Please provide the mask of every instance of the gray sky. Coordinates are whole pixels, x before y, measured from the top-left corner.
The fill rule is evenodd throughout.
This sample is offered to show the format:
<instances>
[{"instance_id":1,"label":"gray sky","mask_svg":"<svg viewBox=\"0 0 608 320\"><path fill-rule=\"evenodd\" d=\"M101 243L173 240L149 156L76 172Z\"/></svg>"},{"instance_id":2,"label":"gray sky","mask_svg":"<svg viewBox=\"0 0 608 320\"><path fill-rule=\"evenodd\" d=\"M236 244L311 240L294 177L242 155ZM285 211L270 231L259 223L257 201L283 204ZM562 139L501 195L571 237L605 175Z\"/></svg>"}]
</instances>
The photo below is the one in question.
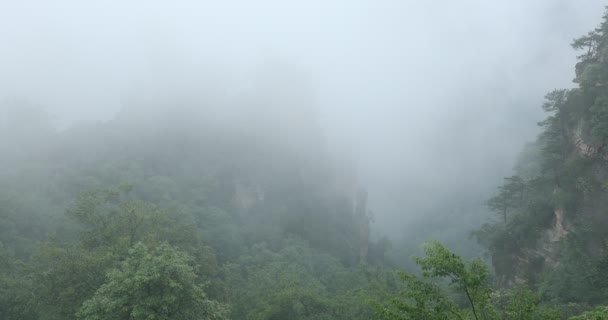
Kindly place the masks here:
<instances>
[{"instance_id":1,"label":"gray sky","mask_svg":"<svg viewBox=\"0 0 608 320\"><path fill-rule=\"evenodd\" d=\"M397 0L301 1L56 1L0 0L0 97L24 97L46 106L59 123L112 118L132 91L165 86L177 91L190 92L211 84L229 93L251 85L259 68L269 61L282 61L299 69L311 83L324 128L335 150L349 150L358 160L361 179L369 187L379 226L397 226L393 219L415 215L404 211L404 207L421 210L451 191L469 187L475 190L509 173L514 158L524 142L534 138L537 122L543 117L540 107L543 95L554 88L571 87L576 53L568 47L572 39L590 30L599 23L605 3L594 0L514 0L504 1L470 0L416 1Z\"/></svg>"}]
</instances>

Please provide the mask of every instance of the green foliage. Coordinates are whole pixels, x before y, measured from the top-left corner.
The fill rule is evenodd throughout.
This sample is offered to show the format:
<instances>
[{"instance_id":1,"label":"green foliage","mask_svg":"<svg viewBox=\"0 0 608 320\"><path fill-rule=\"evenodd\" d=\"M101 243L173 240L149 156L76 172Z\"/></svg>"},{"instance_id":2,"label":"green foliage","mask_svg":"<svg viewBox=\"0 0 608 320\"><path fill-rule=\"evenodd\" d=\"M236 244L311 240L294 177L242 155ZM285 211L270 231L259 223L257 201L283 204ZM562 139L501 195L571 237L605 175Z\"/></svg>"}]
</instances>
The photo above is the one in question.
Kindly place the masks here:
<instances>
[{"instance_id":1,"label":"green foliage","mask_svg":"<svg viewBox=\"0 0 608 320\"><path fill-rule=\"evenodd\" d=\"M0 292L12 309L29 311L13 318L74 319L85 301L99 308L110 285L106 276L110 270L121 270L135 244L140 243L152 253L165 243L192 258L189 263L198 285L204 284L209 299L232 304L232 318L317 318L368 319L373 313L365 301L387 291L392 277L383 271L384 253L391 245L385 240L372 243L362 231L369 221L353 214L350 171L335 175L324 151L318 148L303 151L269 136L252 136L249 131L227 132L208 126L205 114L189 114L174 124L164 117L131 116L127 112L108 122L74 127L53 133L32 128L32 136L51 147L42 148L34 141L11 141L17 148L9 150L0 144L4 156L0 161L0 240L6 244L7 252L24 267L0 277L10 291ZM363 248L368 249L368 257L359 256ZM8 297L15 292L27 300ZM137 301L128 300L123 307L128 308ZM310 146L323 145L315 140Z\"/></svg>"},{"instance_id":2,"label":"green foliage","mask_svg":"<svg viewBox=\"0 0 608 320\"><path fill-rule=\"evenodd\" d=\"M510 177L505 178L505 183L501 186L499 188L498 194L489 200L487 204L490 209L502 215L504 223L507 223L507 214L510 209L515 209L521 207L525 202L526 182L519 176L515 175Z\"/></svg>"},{"instance_id":3,"label":"green foliage","mask_svg":"<svg viewBox=\"0 0 608 320\"><path fill-rule=\"evenodd\" d=\"M398 275L405 284L406 291L401 294L401 297L392 297L390 300L390 306L378 306L378 315L385 319L401 319L405 320L410 319L467 319L466 313L460 309L458 305L449 299L438 285L428 281L422 280L411 274L402 272Z\"/></svg>"},{"instance_id":4,"label":"green foliage","mask_svg":"<svg viewBox=\"0 0 608 320\"><path fill-rule=\"evenodd\" d=\"M131 319L135 320L152 319L166 320L173 319L207 319L214 320L227 319L228 311L227 307L207 298L202 288L197 282L197 276L192 265L193 259L175 247L163 244L151 250L139 242L129 252L127 259L120 264L119 268L108 272L107 281L95 293L92 298L84 302L78 313L78 319L88 320Z\"/></svg>"},{"instance_id":5,"label":"green foliage","mask_svg":"<svg viewBox=\"0 0 608 320\"><path fill-rule=\"evenodd\" d=\"M489 273L487 268L481 260L477 259L467 263L437 242L431 242L424 245L424 250L427 255L423 258L413 258L422 271L422 278L403 272L399 274L406 288L401 297L393 297L389 306L379 306L379 314L385 319L492 319L496 316L491 304L491 292L487 279ZM447 295L438 284L431 280L436 278L448 280L448 285L454 294L463 295L466 300L467 308L462 308Z\"/></svg>"},{"instance_id":6,"label":"green foliage","mask_svg":"<svg viewBox=\"0 0 608 320\"><path fill-rule=\"evenodd\" d=\"M548 270L543 274L544 280L541 284L540 291L546 299L561 302L569 302L589 304L604 304L608 295L608 282L605 277L608 266L608 251L605 244L598 248L597 239L606 239L605 232L590 225L579 224L576 230L569 233L562 241L558 257L560 264Z\"/></svg>"},{"instance_id":7,"label":"green foliage","mask_svg":"<svg viewBox=\"0 0 608 320\"><path fill-rule=\"evenodd\" d=\"M487 268L483 262L479 259L475 259L468 264L437 242L430 242L423 247L427 257L421 258L414 258L415 262L420 266L423 276L429 278L448 278L451 286L455 291L464 293L476 318L478 310L483 312L488 306L490 292L486 282L489 273Z\"/></svg>"},{"instance_id":8,"label":"green foliage","mask_svg":"<svg viewBox=\"0 0 608 320\"><path fill-rule=\"evenodd\" d=\"M73 206L68 212L68 216L81 226L79 245L67 245L57 240L51 241L42 247L35 260L35 264L42 272L37 274L38 295L40 312L47 319L72 319L83 302L92 296L103 283L106 272L115 267L128 255L129 251L135 243L144 243L152 249L166 242L178 247L192 256L196 265L195 272L200 277L212 275L216 268L213 252L203 243L194 223L185 216L174 210L164 210L153 204L134 199L129 194L130 186L117 189L97 190L83 193L78 197Z\"/></svg>"},{"instance_id":9,"label":"green foliage","mask_svg":"<svg viewBox=\"0 0 608 320\"><path fill-rule=\"evenodd\" d=\"M579 59L592 59L597 53L598 46L601 39L601 36L597 29L589 32L585 35L575 39L571 45L575 49L588 51L582 56L579 56Z\"/></svg>"},{"instance_id":10,"label":"green foliage","mask_svg":"<svg viewBox=\"0 0 608 320\"><path fill-rule=\"evenodd\" d=\"M346 269L335 257L317 252L299 239L288 239L281 242L279 251L274 251L266 245L256 245L234 263L227 265L222 272L225 283L231 290L227 291L228 300L234 307L234 318L242 319L368 319L373 312L365 302L375 295L385 293L392 279L380 269L369 267L361 267L355 270Z\"/></svg>"},{"instance_id":11,"label":"green foliage","mask_svg":"<svg viewBox=\"0 0 608 320\"><path fill-rule=\"evenodd\" d=\"M4 245L0 241L0 319L21 319L25 320L34 319L38 319L35 308L36 304L33 288L34 288L34 281L32 274L27 265L20 261L15 259L6 249Z\"/></svg>"},{"instance_id":12,"label":"green foliage","mask_svg":"<svg viewBox=\"0 0 608 320\"><path fill-rule=\"evenodd\" d=\"M590 109L590 120L591 134L594 139L600 143L604 144L608 138L608 97L603 96L598 98Z\"/></svg>"},{"instance_id":13,"label":"green foliage","mask_svg":"<svg viewBox=\"0 0 608 320\"><path fill-rule=\"evenodd\" d=\"M116 189L95 190L83 193L77 199L74 205L68 212L68 216L78 222L83 228L81 232L81 243L84 248L91 251L107 251L123 256L135 243L140 242L153 246L163 242L167 242L184 250L194 257L203 272L210 273L215 270L215 258L211 249L204 244L192 218L178 210L171 210L163 209L154 204L131 198L129 194L132 187L127 186Z\"/></svg>"},{"instance_id":14,"label":"green foliage","mask_svg":"<svg viewBox=\"0 0 608 320\"><path fill-rule=\"evenodd\" d=\"M561 312L555 308L541 304L541 296L537 293L533 293L525 283L517 283L511 290L498 290L492 293L492 301L499 313L499 318L507 320L534 320L538 319L547 320L558 320L562 319Z\"/></svg>"},{"instance_id":15,"label":"green foliage","mask_svg":"<svg viewBox=\"0 0 608 320\"><path fill-rule=\"evenodd\" d=\"M608 307L599 307L591 311L586 312L578 316L568 318L570 319L568 320L608 320Z\"/></svg>"},{"instance_id":16,"label":"green foliage","mask_svg":"<svg viewBox=\"0 0 608 320\"><path fill-rule=\"evenodd\" d=\"M524 279L534 288L538 288L543 301L551 301L562 306L569 303L586 304L608 304L608 282L604 280L608 267L606 229L608 225L604 209L608 203L605 185L607 173L605 142L608 137L608 63L608 10L599 27L574 41L572 47L583 52L576 67L576 80L579 87L567 90L555 90L547 94L542 109L548 113L547 118L539 123L543 129L537 140L527 148L515 168L522 175L525 193L524 201L512 203L512 182L507 180L498 189L495 196L488 201L491 210L503 213L503 223L488 223L475 233L478 240L489 250L496 275L496 283L509 288L517 279Z\"/></svg>"},{"instance_id":17,"label":"green foliage","mask_svg":"<svg viewBox=\"0 0 608 320\"><path fill-rule=\"evenodd\" d=\"M355 172L336 172L335 167L349 167L330 163L314 121L301 121L301 136L291 140L278 138L272 121L264 122L264 134L252 127L226 132L207 120L208 115L182 110L154 116L147 114L154 106L129 109L108 122L53 131L45 114L37 107L18 103L9 120L0 127L0 246L0 319L97 319L226 319L228 304L233 319L373 319L373 308L364 302L391 296L376 307L384 319L558 319L560 314L545 303L556 303L568 317L596 305L608 303L608 239L607 196L605 185L608 180L605 144L608 133L608 15L598 29L574 41L573 48L584 50L577 68L577 88L549 92L542 107L547 113L540 136L523 151L513 176L507 177L487 205L502 221L486 223L474 234L490 253L495 275L478 259L467 262L436 242L424 246L425 257L413 259L421 274L399 273L405 291L392 297L398 286L384 255L392 246L387 240L369 241L370 215L355 195ZM397 249L411 254L413 245L431 237L457 234L462 231L441 229L447 221L427 221ZM469 253L476 249L467 241L450 244ZM448 204L456 219L467 220L462 210ZM580 319L597 317L606 310L597 309ZM466 221L473 229L480 221ZM438 229L439 235L429 234L428 229ZM527 287L515 280L526 279ZM114 188L127 182L134 185Z\"/></svg>"},{"instance_id":18,"label":"green foliage","mask_svg":"<svg viewBox=\"0 0 608 320\"><path fill-rule=\"evenodd\" d=\"M497 291L493 290L487 281L489 274L487 266L479 259L466 262L437 242L431 242L424 245L426 256L422 258L413 258L422 270L421 277L401 271L399 275L405 286L404 291L400 295L391 297L387 304L375 303L379 315L384 319L430 319L463 319L546 320L557 320L561 319L560 313L556 309L540 304L540 294L534 294L526 285L521 284L508 291L501 290ZM451 291L446 291L442 280L447 280L447 287Z\"/></svg>"},{"instance_id":19,"label":"green foliage","mask_svg":"<svg viewBox=\"0 0 608 320\"><path fill-rule=\"evenodd\" d=\"M36 298L39 303L39 311L44 319L73 319L82 302L94 294L96 289L103 284L105 272L116 264L117 260L116 256L109 252L95 253L76 247L63 247L56 244L50 244L40 249L42 250L36 260L36 265L39 270L45 270L36 274Z\"/></svg>"}]
</instances>

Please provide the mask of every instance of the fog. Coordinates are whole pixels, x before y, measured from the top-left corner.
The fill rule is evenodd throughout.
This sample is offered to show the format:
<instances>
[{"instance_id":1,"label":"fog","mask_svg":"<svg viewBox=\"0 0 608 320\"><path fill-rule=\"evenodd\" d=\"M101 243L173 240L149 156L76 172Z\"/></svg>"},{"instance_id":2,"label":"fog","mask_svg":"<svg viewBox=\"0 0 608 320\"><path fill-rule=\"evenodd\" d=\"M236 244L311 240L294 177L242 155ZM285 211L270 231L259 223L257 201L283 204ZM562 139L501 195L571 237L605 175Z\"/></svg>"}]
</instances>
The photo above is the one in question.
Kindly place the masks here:
<instances>
[{"instance_id":1,"label":"fog","mask_svg":"<svg viewBox=\"0 0 608 320\"><path fill-rule=\"evenodd\" d=\"M594 0L484 1L478 0L438 1L210 1L0 1L0 98L23 99L46 107L58 128L65 128L75 123L110 120L131 101L166 101L179 97L202 104L218 115L239 101L247 105L248 97L260 91L266 99L314 105L316 118L335 158L355 160L360 181L368 190L377 228L397 236L410 221L418 220L460 198L477 199L481 202L511 169L521 147L538 133L536 123L543 118L541 105L544 94L554 88L572 87L576 53L569 46L572 39L592 29L602 14L602 4ZM287 104L276 108L293 125L301 115ZM257 120L242 116L244 123ZM283 100L274 94L291 96Z\"/></svg>"}]
</instances>

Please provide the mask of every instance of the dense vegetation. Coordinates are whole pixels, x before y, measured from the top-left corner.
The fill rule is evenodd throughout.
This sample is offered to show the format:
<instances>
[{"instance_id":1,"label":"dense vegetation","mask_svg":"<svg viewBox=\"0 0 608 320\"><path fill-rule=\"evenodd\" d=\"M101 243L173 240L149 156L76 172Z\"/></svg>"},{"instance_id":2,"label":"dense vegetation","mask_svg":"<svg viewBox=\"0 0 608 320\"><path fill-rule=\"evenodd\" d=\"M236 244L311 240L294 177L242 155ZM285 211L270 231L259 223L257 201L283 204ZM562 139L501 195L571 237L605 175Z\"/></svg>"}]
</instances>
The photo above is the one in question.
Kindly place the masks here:
<instances>
[{"instance_id":1,"label":"dense vegetation","mask_svg":"<svg viewBox=\"0 0 608 320\"><path fill-rule=\"evenodd\" d=\"M372 317L373 309L365 302L395 286L394 276L383 269L385 242L370 241L370 219L366 204L366 194L350 171L333 169L313 119L300 119L289 128L283 128L281 115L268 119L259 118L255 124L243 123L231 131L196 106L153 106L148 107L129 106L111 122L71 127L61 131L52 130L40 108L17 101L5 102L6 115L1 138L0 240L3 263L0 272L0 318L15 319L223 319L355 319ZM301 130L295 135L282 135L286 130Z\"/></svg>"},{"instance_id":2,"label":"dense vegetation","mask_svg":"<svg viewBox=\"0 0 608 320\"><path fill-rule=\"evenodd\" d=\"M606 210L608 203L608 152L606 148L608 129L608 15L604 15L604 20L597 29L575 40L572 44L574 48L582 51L576 69L576 88L555 90L546 95L546 101L542 107L550 115L539 124L543 129L537 140L526 147L521 156L514 175L505 179L504 183L488 204L499 216L496 222L488 224L475 233L489 250L496 273L497 285L508 286L517 280L525 280L531 286L538 289L544 300L559 304L568 304L582 306L608 303L608 284L606 276L608 269L608 217Z\"/></svg>"},{"instance_id":3,"label":"dense vegetation","mask_svg":"<svg viewBox=\"0 0 608 320\"><path fill-rule=\"evenodd\" d=\"M576 69L577 88L550 92L542 109L550 113L537 140L525 148L514 172L487 203L498 217L474 233L490 254L493 273L482 259L467 262L437 242L428 242L414 264L422 270L394 271L398 266L388 258L390 243L371 238L365 188L359 185L353 168L341 158L339 166L326 149L314 116L297 90L271 100L262 94L245 99L256 109L239 108L222 119L212 117L213 112L192 102L132 103L111 121L75 126L60 131L53 129L41 108L19 101L4 101L0 132L0 319L529 319L608 319L608 260L608 217L604 209L608 204L608 87L608 14L599 28L574 41L573 48L585 50ZM281 104L295 106L297 121L282 114Z\"/></svg>"}]
</instances>

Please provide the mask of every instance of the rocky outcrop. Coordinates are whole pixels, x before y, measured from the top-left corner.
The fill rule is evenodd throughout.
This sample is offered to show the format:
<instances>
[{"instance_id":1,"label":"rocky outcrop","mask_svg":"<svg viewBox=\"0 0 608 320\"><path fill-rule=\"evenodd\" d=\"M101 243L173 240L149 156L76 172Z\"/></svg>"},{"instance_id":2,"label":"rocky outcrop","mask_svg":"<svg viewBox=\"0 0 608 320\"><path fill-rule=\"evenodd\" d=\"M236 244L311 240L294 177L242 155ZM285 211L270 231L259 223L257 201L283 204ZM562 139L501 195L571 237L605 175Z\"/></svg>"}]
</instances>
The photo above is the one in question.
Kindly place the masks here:
<instances>
[{"instance_id":1,"label":"rocky outcrop","mask_svg":"<svg viewBox=\"0 0 608 320\"><path fill-rule=\"evenodd\" d=\"M584 123L581 119L578 123L572 135L573 137L574 145L578 152L583 155L589 157L595 156L599 150L598 146L594 145L595 144L586 143L583 137L583 129Z\"/></svg>"},{"instance_id":2,"label":"rocky outcrop","mask_svg":"<svg viewBox=\"0 0 608 320\"><path fill-rule=\"evenodd\" d=\"M566 226L564 219L564 210L561 208L559 208L554 211L555 216L553 226L548 230L549 242L556 242L562 239L568 233L568 229Z\"/></svg>"},{"instance_id":3,"label":"rocky outcrop","mask_svg":"<svg viewBox=\"0 0 608 320\"><path fill-rule=\"evenodd\" d=\"M579 152L580 153L588 157L592 157L598 154L601 149L602 145L593 144L589 144L585 143L582 139L578 138L575 141L575 146Z\"/></svg>"}]
</instances>

